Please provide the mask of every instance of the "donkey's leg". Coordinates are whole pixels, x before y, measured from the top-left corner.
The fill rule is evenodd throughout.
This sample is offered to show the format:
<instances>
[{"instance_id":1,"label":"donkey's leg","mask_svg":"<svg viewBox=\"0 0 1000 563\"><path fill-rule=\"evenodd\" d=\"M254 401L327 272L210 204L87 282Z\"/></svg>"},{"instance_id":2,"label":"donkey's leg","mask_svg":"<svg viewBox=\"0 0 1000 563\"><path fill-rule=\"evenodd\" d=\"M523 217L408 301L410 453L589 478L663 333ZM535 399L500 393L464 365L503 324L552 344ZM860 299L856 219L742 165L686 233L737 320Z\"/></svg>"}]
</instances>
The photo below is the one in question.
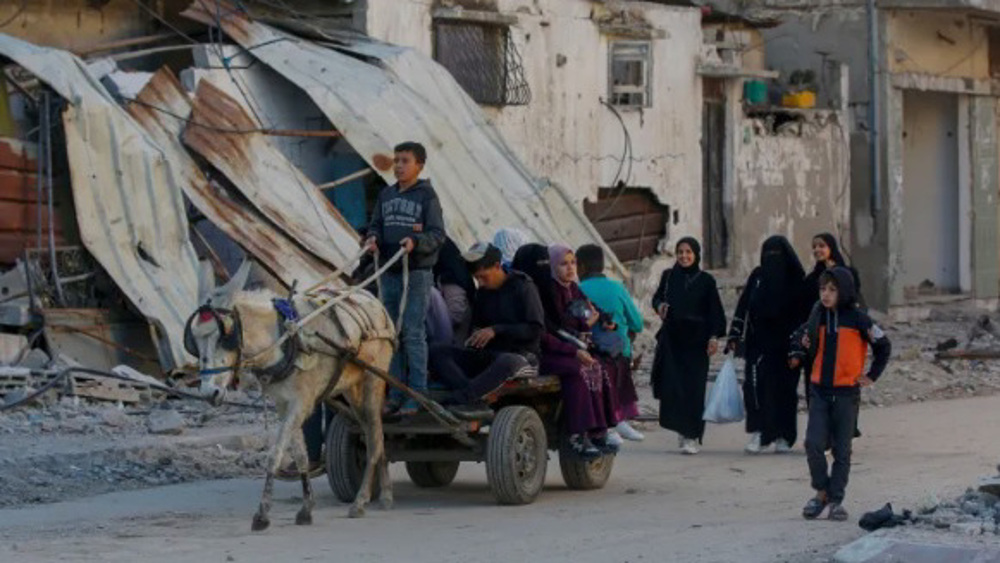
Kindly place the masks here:
<instances>
[{"instance_id":1,"label":"donkey's leg","mask_svg":"<svg viewBox=\"0 0 1000 563\"><path fill-rule=\"evenodd\" d=\"M387 453L384 440L383 423L381 415L385 384L380 380L372 376L365 378L368 382L366 395L364 400L372 421L372 431L375 437L375 446L379 452L376 458L376 470L380 478L381 489L380 496L380 504L382 509L387 510L391 509L394 503L392 483L389 473Z\"/></svg>"},{"instance_id":2,"label":"donkey's leg","mask_svg":"<svg viewBox=\"0 0 1000 563\"><path fill-rule=\"evenodd\" d=\"M309 465L308 454L305 445L304 439L301 432L293 433L292 440L292 450L296 465L299 469L303 490L303 505L296 517L296 525L309 525L313 524L311 512L315 505L311 483L309 476Z\"/></svg>"},{"instance_id":3,"label":"donkey's leg","mask_svg":"<svg viewBox=\"0 0 1000 563\"><path fill-rule=\"evenodd\" d=\"M301 405L293 404L288 407L280 425L277 439L270 456L268 471L266 475L264 488L258 511L252 519L252 531L262 531L268 528L270 523L268 516L271 505L273 492L274 476L279 469L293 431L297 431L301 425Z\"/></svg>"}]
</instances>

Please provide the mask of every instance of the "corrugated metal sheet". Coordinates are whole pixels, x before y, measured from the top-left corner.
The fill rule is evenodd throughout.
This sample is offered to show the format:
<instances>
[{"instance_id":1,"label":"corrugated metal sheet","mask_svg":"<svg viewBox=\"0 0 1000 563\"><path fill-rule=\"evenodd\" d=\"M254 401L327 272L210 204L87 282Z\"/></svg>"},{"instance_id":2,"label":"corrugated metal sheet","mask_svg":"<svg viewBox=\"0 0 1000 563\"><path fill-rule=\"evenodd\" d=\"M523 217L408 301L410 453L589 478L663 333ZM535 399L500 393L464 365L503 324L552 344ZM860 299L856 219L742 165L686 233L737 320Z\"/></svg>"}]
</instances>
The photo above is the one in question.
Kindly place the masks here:
<instances>
[{"instance_id":1,"label":"corrugated metal sheet","mask_svg":"<svg viewBox=\"0 0 1000 563\"><path fill-rule=\"evenodd\" d=\"M303 285L310 285L329 273L331 266L322 262L300 247L279 228L272 224L248 203L231 195L225 188L211 184L181 143L181 136L192 109L191 101L174 74L166 67L157 72L138 95L138 103L129 104L128 111L163 149L172 162L177 162L182 181L180 186L192 203L212 222L274 274L287 287L297 280Z\"/></svg>"},{"instance_id":2,"label":"corrugated metal sheet","mask_svg":"<svg viewBox=\"0 0 1000 563\"><path fill-rule=\"evenodd\" d=\"M346 262L358 252L359 242L357 234L314 184L261 133L239 131L253 131L260 127L239 103L205 78L199 82L194 101L191 121L183 135L184 143L204 157L230 180L257 208L263 215L275 223L305 248L328 263L338 265Z\"/></svg>"},{"instance_id":3,"label":"corrugated metal sheet","mask_svg":"<svg viewBox=\"0 0 1000 563\"><path fill-rule=\"evenodd\" d=\"M124 293L153 326L162 366L167 369L183 364L186 357L182 343L183 323L197 304L197 257L188 237L188 225L180 186L181 176L160 148L116 102L90 73L82 60L67 52L34 45L0 33L0 54L20 64L50 86L70 103L63 116L76 212L82 241Z\"/></svg>"},{"instance_id":4,"label":"corrugated metal sheet","mask_svg":"<svg viewBox=\"0 0 1000 563\"><path fill-rule=\"evenodd\" d=\"M220 0L221 28L248 52L303 89L359 153L372 166L376 154L389 152L401 140L416 140L426 145L430 153L426 173L435 185L442 202L449 235L464 246L476 240L490 239L500 227L517 226L531 232L540 241L564 240L571 243L600 242L600 238L587 219L559 187L540 183L520 162L480 110L444 68L412 50L371 43L355 43L343 49L376 60L376 65L282 32L249 19L226 2ZM210 13L201 2L194 2L183 15L212 26L217 23L215 9Z\"/></svg>"}]
</instances>

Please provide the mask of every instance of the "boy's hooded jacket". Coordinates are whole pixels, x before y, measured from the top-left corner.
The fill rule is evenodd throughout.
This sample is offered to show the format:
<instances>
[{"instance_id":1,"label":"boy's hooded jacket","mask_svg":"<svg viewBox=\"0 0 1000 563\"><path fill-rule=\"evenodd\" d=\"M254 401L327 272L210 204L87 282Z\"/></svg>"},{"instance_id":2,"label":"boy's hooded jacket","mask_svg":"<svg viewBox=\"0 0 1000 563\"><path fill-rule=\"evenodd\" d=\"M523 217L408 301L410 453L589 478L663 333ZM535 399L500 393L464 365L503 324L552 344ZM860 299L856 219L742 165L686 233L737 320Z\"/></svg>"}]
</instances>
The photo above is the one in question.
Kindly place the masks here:
<instances>
[{"instance_id":1,"label":"boy's hooded jacket","mask_svg":"<svg viewBox=\"0 0 1000 563\"><path fill-rule=\"evenodd\" d=\"M859 392L858 380L864 373L868 347L872 348L874 358L867 375L873 381L879 378L887 365L891 350L890 342L882 330L858 307L856 291L851 271L841 266L830 269L838 287L838 304L833 308L825 308L820 301L814 306L807 323L792 335L791 357L802 359L807 357L812 360L812 370L808 375L810 383L821 392L847 394L855 394ZM803 347L802 342L804 336L808 336L809 348Z\"/></svg>"}]
</instances>

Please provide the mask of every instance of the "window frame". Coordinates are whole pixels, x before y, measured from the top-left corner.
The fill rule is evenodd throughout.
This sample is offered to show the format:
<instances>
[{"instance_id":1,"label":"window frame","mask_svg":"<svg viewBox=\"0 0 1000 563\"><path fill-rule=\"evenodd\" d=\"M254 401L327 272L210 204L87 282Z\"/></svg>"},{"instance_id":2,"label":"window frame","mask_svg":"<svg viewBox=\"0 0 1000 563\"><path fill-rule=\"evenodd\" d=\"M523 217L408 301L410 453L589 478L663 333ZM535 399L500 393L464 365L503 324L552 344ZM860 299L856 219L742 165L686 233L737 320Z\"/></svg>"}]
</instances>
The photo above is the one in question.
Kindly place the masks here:
<instances>
[{"instance_id":1,"label":"window frame","mask_svg":"<svg viewBox=\"0 0 1000 563\"><path fill-rule=\"evenodd\" d=\"M608 100L611 105L619 109L643 109L652 107L653 52L652 41L642 40L614 40L609 42L608 53ZM643 86L623 85L614 84L614 71L616 62L631 62L638 61L644 65L643 80ZM618 96L642 94L643 100L641 104L620 102ZM619 50L633 49L640 48L646 52L642 55L624 54Z\"/></svg>"}]
</instances>

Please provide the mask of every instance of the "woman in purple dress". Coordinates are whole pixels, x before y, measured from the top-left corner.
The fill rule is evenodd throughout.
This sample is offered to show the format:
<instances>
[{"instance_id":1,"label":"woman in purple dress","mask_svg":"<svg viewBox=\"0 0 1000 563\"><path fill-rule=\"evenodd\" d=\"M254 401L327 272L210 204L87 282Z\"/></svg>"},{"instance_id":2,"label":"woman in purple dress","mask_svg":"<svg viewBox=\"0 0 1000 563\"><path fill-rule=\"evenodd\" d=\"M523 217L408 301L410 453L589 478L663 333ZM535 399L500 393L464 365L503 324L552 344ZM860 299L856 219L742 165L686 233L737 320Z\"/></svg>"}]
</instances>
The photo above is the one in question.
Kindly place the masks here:
<instances>
[{"instance_id":1,"label":"woman in purple dress","mask_svg":"<svg viewBox=\"0 0 1000 563\"><path fill-rule=\"evenodd\" d=\"M542 355L540 366L542 372L560 377L563 404L564 422L572 451L583 458L594 458L617 451L617 447L607 441L607 431L617 424L608 374L609 368L601 358L591 354L588 348L590 332L599 319L599 313L582 292L577 284L576 259L571 249L563 245L554 245L546 249L540 245L526 245L515 258L514 268L524 271L536 279L546 312L546 331L542 338ZM548 268L544 268L547 257Z\"/></svg>"}]
</instances>

